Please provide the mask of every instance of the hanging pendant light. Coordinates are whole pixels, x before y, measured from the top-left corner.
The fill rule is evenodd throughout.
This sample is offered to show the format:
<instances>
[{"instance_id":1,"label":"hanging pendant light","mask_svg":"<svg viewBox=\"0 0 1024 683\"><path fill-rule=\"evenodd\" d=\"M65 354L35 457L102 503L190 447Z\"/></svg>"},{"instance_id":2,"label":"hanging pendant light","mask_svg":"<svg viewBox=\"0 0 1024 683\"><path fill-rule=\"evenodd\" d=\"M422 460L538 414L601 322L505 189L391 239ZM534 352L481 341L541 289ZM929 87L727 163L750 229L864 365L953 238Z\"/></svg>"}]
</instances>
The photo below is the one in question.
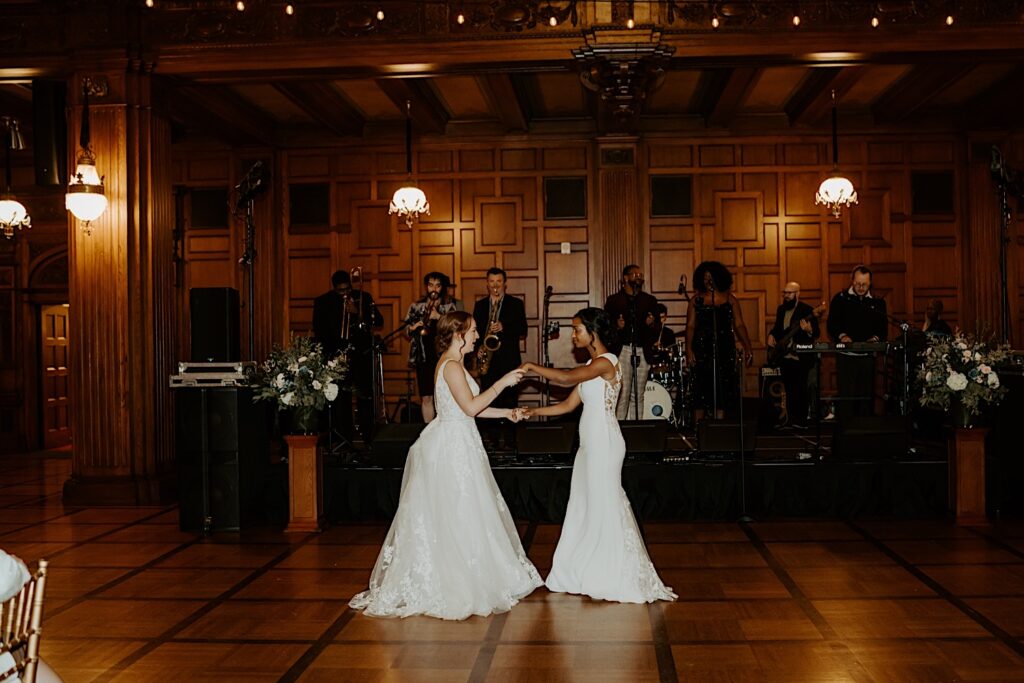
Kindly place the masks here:
<instances>
[{"instance_id":1,"label":"hanging pendant light","mask_svg":"<svg viewBox=\"0 0 1024 683\"><path fill-rule=\"evenodd\" d=\"M1 117L0 122L6 130L4 135L6 180L4 189L0 194L0 232L6 239L13 239L16 229L26 229L31 228L31 220L24 205L17 200L11 189L12 179L12 172L11 153L12 149L21 150L25 148L17 120L10 117Z\"/></svg>"},{"instance_id":2,"label":"hanging pendant light","mask_svg":"<svg viewBox=\"0 0 1024 683\"><path fill-rule=\"evenodd\" d=\"M425 193L412 182L412 134L411 101L406 100L406 136L407 184L399 188L394 194L389 207L389 214L397 214L400 218L404 218L407 227L411 229L414 221L418 219L420 215L430 215L430 208Z\"/></svg>"},{"instance_id":3,"label":"hanging pendant light","mask_svg":"<svg viewBox=\"0 0 1024 683\"><path fill-rule=\"evenodd\" d=\"M834 217L839 218L843 206L849 206L858 202L857 194L852 182L840 173L838 163L837 111L835 90L832 90L832 133L833 165L832 174L821 183L815 197L816 204L823 205L830 210Z\"/></svg>"},{"instance_id":4,"label":"hanging pendant light","mask_svg":"<svg viewBox=\"0 0 1024 683\"><path fill-rule=\"evenodd\" d=\"M105 212L107 205L107 199L104 192L103 178L99 176L95 163L95 157L90 146L90 134L88 101L89 93L89 82L84 87L84 97L80 138L81 150L77 158L76 172L72 177L67 189L66 200L66 208L79 220L83 222L83 229L86 234L91 234L90 224Z\"/></svg>"}]
</instances>

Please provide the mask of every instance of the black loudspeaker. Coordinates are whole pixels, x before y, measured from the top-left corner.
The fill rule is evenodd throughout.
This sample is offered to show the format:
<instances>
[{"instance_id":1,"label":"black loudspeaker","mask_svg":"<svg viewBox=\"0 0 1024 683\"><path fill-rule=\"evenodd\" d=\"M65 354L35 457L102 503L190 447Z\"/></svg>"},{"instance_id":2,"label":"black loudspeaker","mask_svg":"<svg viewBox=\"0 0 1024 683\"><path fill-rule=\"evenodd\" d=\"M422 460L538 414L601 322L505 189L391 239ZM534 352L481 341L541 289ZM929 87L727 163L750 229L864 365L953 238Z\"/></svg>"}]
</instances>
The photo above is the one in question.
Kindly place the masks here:
<instances>
[{"instance_id":1,"label":"black loudspeaker","mask_svg":"<svg viewBox=\"0 0 1024 683\"><path fill-rule=\"evenodd\" d=\"M191 338L191 362L234 362L240 360L239 321L239 292L232 288L192 288L189 293L190 303Z\"/></svg>"},{"instance_id":2,"label":"black loudspeaker","mask_svg":"<svg viewBox=\"0 0 1024 683\"><path fill-rule=\"evenodd\" d=\"M68 182L67 153L66 84L62 81L34 79L32 83L32 95L33 117L32 123L35 178L36 184L40 186L64 185Z\"/></svg>"},{"instance_id":3,"label":"black loudspeaker","mask_svg":"<svg viewBox=\"0 0 1024 683\"><path fill-rule=\"evenodd\" d=\"M905 418L900 416L851 416L844 419L838 424L833 442L833 457L851 460L873 460L898 458L906 455L908 447L907 422Z\"/></svg>"},{"instance_id":4,"label":"black loudspeaker","mask_svg":"<svg viewBox=\"0 0 1024 683\"><path fill-rule=\"evenodd\" d=\"M253 403L251 390L246 388L219 387L215 388L181 388L176 390L176 439L179 480L179 519L181 529L207 529L215 531L232 531L262 520L263 514L262 504L269 463L268 415L265 403Z\"/></svg>"},{"instance_id":5,"label":"black loudspeaker","mask_svg":"<svg viewBox=\"0 0 1024 683\"><path fill-rule=\"evenodd\" d=\"M393 423L380 426L373 440L372 447L373 463L383 467L404 467L409 449L419 436L425 425L421 423Z\"/></svg>"},{"instance_id":6,"label":"black loudspeaker","mask_svg":"<svg viewBox=\"0 0 1024 683\"><path fill-rule=\"evenodd\" d=\"M660 420L620 421L619 425L625 442L627 454L632 455L662 455L666 449L666 440L669 421Z\"/></svg>"},{"instance_id":7,"label":"black loudspeaker","mask_svg":"<svg viewBox=\"0 0 1024 683\"><path fill-rule=\"evenodd\" d=\"M727 420L705 420L698 425L698 434L699 450L703 453L739 453L741 449L740 424L738 420ZM742 447L747 456L751 455L755 449L757 434L757 416L755 414L745 418L742 436Z\"/></svg>"},{"instance_id":8,"label":"black loudspeaker","mask_svg":"<svg viewBox=\"0 0 1024 683\"><path fill-rule=\"evenodd\" d=\"M574 444L578 428L577 421L565 422L521 423L516 424L516 436L517 456L529 459L539 456L566 462L570 462L574 449Z\"/></svg>"}]
</instances>

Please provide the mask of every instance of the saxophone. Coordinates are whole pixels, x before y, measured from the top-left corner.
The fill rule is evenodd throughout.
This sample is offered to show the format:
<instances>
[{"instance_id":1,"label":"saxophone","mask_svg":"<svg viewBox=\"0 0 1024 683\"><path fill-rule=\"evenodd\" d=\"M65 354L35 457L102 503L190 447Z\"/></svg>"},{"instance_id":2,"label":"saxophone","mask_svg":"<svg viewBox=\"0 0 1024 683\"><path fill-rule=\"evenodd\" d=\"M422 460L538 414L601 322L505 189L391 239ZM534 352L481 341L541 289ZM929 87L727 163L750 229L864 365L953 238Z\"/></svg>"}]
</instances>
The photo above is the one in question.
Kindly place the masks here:
<instances>
[{"instance_id":1,"label":"saxophone","mask_svg":"<svg viewBox=\"0 0 1024 683\"><path fill-rule=\"evenodd\" d=\"M501 348L501 339L495 334L488 332L477 352L477 368L479 376L484 376L488 374L493 354ZM487 325L489 331L493 323L497 322L501 301L500 299L498 305L491 305L490 313Z\"/></svg>"}]
</instances>

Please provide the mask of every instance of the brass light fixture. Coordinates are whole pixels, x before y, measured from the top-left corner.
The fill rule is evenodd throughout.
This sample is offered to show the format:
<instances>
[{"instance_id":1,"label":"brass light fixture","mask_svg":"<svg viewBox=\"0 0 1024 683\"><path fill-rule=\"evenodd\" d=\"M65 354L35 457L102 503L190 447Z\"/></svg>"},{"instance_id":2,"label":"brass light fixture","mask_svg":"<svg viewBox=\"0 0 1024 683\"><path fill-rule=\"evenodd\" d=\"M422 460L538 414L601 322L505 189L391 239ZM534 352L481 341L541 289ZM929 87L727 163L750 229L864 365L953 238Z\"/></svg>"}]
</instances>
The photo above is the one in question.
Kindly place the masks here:
<instances>
[{"instance_id":1,"label":"brass light fixture","mask_svg":"<svg viewBox=\"0 0 1024 683\"><path fill-rule=\"evenodd\" d=\"M424 192L415 185L412 179L412 134L411 101L406 100L406 156L407 184L399 188L394 194L389 207L389 214L398 214L399 218L404 218L407 227L411 229L414 221L418 219L420 215L430 215L429 203Z\"/></svg>"},{"instance_id":2,"label":"brass light fixture","mask_svg":"<svg viewBox=\"0 0 1024 683\"><path fill-rule=\"evenodd\" d=\"M851 181L839 172L838 159L837 112L835 90L832 90L832 135L833 167L831 175L821 183L815 197L815 203L823 205L831 211L834 217L840 218L842 206L849 206L858 202L857 193Z\"/></svg>"},{"instance_id":3,"label":"brass light fixture","mask_svg":"<svg viewBox=\"0 0 1024 683\"><path fill-rule=\"evenodd\" d=\"M20 132L18 121L10 117L0 117L0 123L5 129L4 139L5 153L5 184L4 189L0 194L0 231L6 239L13 239L16 229L26 229L31 228L31 220L24 205L17 200L11 189L12 179L11 149L24 150L24 142Z\"/></svg>"},{"instance_id":4,"label":"brass light fixture","mask_svg":"<svg viewBox=\"0 0 1024 683\"><path fill-rule=\"evenodd\" d=\"M68 185L66 197L66 208L79 220L83 222L83 229L86 234L91 234L91 222L97 219L105 211L108 202L104 191L103 178L99 176L95 163L95 156L91 149L90 142L89 107L88 99L91 82L87 78L83 86L84 97L80 137L80 152L77 159L76 171Z\"/></svg>"}]
</instances>

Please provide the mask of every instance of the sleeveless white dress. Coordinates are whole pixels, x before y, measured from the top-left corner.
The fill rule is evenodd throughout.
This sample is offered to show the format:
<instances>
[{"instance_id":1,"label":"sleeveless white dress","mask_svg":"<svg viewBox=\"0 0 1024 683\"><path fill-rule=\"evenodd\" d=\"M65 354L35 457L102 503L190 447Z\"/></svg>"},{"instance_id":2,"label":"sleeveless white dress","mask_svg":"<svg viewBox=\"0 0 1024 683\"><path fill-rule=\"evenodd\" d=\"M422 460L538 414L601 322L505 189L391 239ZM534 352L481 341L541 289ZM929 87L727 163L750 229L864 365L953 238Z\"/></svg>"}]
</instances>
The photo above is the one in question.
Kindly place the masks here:
<instances>
[{"instance_id":1,"label":"sleeveless white dress","mask_svg":"<svg viewBox=\"0 0 1024 683\"><path fill-rule=\"evenodd\" d=\"M578 387L583 406L579 429L580 446L575 458L567 512L546 585L552 591L586 595L596 599L630 603L646 603L658 600L674 600L677 596L662 583L648 555L628 499L621 485L621 471L625 454L625 444L614 412L621 385L621 372L616 355L607 353L600 356L608 359L616 369L615 381L609 382L599 376L581 383Z\"/></svg>"},{"instance_id":2,"label":"sleeveless white dress","mask_svg":"<svg viewBox=\"0 0 1024 683\"><path fill-rule=\"evenodd\" d=\"M372 573L368 589L351 598L350 606L373 616L403 617L420 614L452 621L506 611L544 582L524 551L515 526L493 476L475 421L458 406L444 377L444 361L435 381L436 418L430 422L410 449L404 471L399 506ZM477 383L466 373L473 395L480 393Z\"/></svg>"}]
</instances>

